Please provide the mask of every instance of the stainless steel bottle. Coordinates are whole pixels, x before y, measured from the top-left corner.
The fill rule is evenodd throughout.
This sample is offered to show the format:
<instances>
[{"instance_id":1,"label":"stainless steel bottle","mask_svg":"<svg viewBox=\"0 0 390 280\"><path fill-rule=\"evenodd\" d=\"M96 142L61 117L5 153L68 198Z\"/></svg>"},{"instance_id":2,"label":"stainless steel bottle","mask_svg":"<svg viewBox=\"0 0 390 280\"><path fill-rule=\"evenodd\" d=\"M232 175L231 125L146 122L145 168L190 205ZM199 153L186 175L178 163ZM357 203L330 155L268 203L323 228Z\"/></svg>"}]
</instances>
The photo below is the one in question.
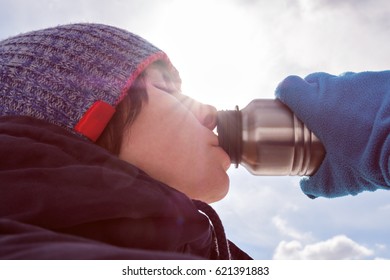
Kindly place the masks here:
<instances>
[{"instance_id":1,"label":"stainless steel bottle","mask_svg":"<svg viewBox=\"0 0 390 280\"><path fill-rule=\"evenodd\" d=\"M236 110L219 111L217 118L217 129L220 146L226 151L231 158L232 163L244 165L251 173L257 175L313 175L321 163L325 155L325 150L322 144L319 140L295 115L290 109L278 100L268 99L256 99L249 103L244 109L240 110L236 106Z\"/></svg>"}]
</instances>

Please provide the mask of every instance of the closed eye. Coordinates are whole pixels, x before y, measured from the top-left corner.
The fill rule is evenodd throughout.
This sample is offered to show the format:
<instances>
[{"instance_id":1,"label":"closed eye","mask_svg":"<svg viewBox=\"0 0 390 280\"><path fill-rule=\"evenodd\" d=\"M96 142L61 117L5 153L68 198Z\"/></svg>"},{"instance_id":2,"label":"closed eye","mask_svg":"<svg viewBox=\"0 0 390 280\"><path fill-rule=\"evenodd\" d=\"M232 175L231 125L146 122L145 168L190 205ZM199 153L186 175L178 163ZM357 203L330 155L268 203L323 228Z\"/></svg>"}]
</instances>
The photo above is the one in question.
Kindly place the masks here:
<instances>
[{"instance_id":1,"label":"closed eye","mask_svg":"<svg viewBox=\"0 0 390 280\"><path fill-rule=\"evenodd\" d=\"M154 83L153 86L160 90L172 95L173 95L177 94L177 90L173 88L167 86L163 84L158 83Z\"/></svg>"}]
</instances>

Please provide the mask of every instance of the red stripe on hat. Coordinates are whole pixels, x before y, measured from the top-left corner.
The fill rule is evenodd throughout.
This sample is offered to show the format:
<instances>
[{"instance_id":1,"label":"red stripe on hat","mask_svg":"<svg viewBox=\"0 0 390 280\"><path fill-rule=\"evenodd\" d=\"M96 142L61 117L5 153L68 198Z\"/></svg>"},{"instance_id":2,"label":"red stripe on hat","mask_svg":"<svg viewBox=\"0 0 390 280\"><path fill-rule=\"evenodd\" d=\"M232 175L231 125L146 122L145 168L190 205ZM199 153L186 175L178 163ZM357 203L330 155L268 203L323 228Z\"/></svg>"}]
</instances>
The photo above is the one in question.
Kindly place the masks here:
<instances>
[{"instance_id":1,"label":"red stripe on hat","mask_svg":"<svg viewBox=\"0 0 390 280\"><path fill-rule=\"evenodd\" d=\"M97 140L105 128L115 112L115 108L109 104L103 101L96 101L87 111L76 125L75 128L76 131L82 134L94 142Z\"/></svg>"}]
</instances>

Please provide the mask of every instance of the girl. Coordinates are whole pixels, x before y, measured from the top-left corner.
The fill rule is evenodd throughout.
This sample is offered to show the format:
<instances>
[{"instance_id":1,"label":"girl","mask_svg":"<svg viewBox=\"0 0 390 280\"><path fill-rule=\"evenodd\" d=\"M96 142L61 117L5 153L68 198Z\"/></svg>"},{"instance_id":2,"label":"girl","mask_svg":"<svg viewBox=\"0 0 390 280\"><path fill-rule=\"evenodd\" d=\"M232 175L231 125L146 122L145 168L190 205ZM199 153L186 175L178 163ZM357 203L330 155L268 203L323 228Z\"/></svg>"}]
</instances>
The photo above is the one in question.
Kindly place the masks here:
<instances>
[{"instance_id":1,"label":"girl","mask_svg":"<svg viewBox=\"0 0 390 280\"><path fill-rule=\"evenodd\" d=\"M230 164L229 156L218 146L218 138L213 132L216 122L216 108L201 104L183 95L180 90L180 76L164 53L140 37L118 28L95 24L73 24L27 33L2 41L0 45L1 69L0 106L1 201L0 205L1 258L56 259L167 259L204 258L209 259L250 258L225 238L222 226L214 211L205 202L214 202L224 197L228 190L229 181L226 172Z\"/></svg>"}]
</instances>

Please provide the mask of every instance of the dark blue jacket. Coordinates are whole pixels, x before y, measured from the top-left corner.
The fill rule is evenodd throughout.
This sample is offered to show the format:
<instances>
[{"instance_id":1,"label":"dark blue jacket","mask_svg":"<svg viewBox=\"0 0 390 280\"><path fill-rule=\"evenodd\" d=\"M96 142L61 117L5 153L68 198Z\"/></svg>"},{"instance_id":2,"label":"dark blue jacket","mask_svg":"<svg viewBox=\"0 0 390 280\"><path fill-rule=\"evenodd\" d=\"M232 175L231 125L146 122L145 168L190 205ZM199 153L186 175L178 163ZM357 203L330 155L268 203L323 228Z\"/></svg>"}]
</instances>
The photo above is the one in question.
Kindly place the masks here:
<instances>
[{"instance_id":1,"label":"dark blue jacket","mask_svg":"<svg viewBox=\"0 0 390 280\"><path fill-rule=\"evenodd\" d=\"M5 259L190 259L203 258L210 259L239 258L249 258L233 244L225 239L222 226L211 208L202 202L192 200L178 191L153 179L137 168L117 158L98 146L55 126L39 120L23 117L2 117L0 121L0 258ZM202 212L210 212L209 216L199 212L198 207L202 207Z\"/></svg>"}]
</instances>

